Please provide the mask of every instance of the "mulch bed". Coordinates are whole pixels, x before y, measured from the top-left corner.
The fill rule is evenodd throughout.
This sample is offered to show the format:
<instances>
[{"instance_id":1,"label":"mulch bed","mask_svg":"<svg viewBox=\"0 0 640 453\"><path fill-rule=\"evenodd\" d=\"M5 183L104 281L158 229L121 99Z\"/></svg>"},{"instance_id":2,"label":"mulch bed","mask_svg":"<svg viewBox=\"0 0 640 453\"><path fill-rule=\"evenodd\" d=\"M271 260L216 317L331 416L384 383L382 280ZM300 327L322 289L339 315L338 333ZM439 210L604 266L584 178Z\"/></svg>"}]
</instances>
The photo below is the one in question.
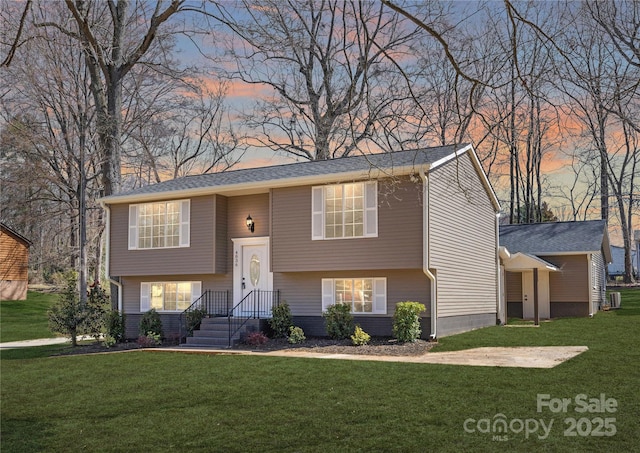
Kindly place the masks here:
<instances>
[{"instance_id":1,"label":"mulch bed","mask_svg":"<svg viewBox=\"0 0 640 453\"><path fill-rule=\"evenodd\" d=\"M382 355L387 356L413 356L425 354L438 343L421 340L411 343L400 343L393 339L385 338L372 338L369 345L354 346L350 340L334 340L326 338L308 338L303 344L291 344L284 338L270 339L265 344L255 346L240 344L231 349L248 351L263 352L286 350L293 350L301 352L308 352L330 354ZM69 347L56 351L55 355L70 355L104 353L140 349L139 345L135 342L118 343L108 349L100 343L82 343L75 347ZM164 343L162 347L176 347L175 343Z\"/></svg>"},{"instance_id":2,"label":"mulch bed","mask_svg":"<svg viewBox=\"0 0 640 453\"><path fill-rule=\"evenodd\" d=\"M426 353L438 343L421 340L411 343L400 343L396 340L387 338L372 338L369 344L360 346L354 346L350 340L334 340L326 338L308 338L303 344L289 344L287 339L271 339L263 345L253 346L241 344L235 347L235 349L265 352L280 350L291 350L318 353L337 354L375 355L394 356L411 356L422 355Z\"/></svg>"}]
</instances>

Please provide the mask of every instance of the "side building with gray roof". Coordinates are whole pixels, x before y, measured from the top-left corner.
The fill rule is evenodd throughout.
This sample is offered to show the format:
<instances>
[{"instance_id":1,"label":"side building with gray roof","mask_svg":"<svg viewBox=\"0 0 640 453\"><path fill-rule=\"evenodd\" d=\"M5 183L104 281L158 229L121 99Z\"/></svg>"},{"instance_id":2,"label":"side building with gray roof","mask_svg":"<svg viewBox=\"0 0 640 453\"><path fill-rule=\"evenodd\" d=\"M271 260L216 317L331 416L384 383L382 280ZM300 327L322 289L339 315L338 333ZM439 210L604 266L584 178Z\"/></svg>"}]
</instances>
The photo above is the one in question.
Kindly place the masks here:
<instances>
[{"instance_id":1,"label":"side building with gray roof","mask_svg":"<svg viewBox=\"0 0 640 453\"><path fill-rule=\"evenodd\" d=\"M602 220L591 221L555 222L515 225L501 225L500 230L500 246L504 253L502 264L505 269L505 295L507 303L507 316L529 318L531 314L531 303L533 299L532 272L524 266L509 266L517 255L521 261L526 257L534 257L547 263L544 268L540 267L540 283L538 293L542 304L549 304L540 308L549 317L553 318L567 316L585 316L592 315L606 303L606 264L611 262L612 258L606 221Z\"/></svg>"}]
</instances>

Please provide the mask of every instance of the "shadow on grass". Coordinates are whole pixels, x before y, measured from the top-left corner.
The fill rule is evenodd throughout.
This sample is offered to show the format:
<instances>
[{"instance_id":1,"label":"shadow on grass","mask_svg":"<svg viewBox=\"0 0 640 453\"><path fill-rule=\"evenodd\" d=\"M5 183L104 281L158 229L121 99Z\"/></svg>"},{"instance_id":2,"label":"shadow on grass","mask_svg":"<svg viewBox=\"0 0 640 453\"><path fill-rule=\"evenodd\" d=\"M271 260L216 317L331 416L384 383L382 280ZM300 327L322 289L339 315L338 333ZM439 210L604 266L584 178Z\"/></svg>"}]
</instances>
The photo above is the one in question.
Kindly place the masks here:
<instances>
[{"instance_id":1,"label":"shadow on grass","mask_svg":"<svg viewBox=\"0 0 640 453\"><path fill-rule=\"evenodd\" d=\"M621 308L612 311L617 315L615 316L640 316L640 307L629 307L621 306Z\"/></svg>"},{"instance_id":2,"label":"shadow on grass","mask_svg":"<svg viewBox=\"0 0 640 453\"><path fill-rule=\"evenodd\" d=\"M3 419L1 431L2 443L2 450L8 452L27 452L46 451L49 425L37 419Z\"/></svg>"},{"instance_id":3,"label":"shadow on grass","mask_svg":"<svg viewBox=\"0 0 640 453\"><path fill-rule=\"evenodd\" d=\"M50 357L50 356L58 354L72 347L67 344L59 344L57 345L51 345L32 347L9 349L4 349L0 350L0 360L15 360L34 359Z\"/></svg>"}]
</instances>

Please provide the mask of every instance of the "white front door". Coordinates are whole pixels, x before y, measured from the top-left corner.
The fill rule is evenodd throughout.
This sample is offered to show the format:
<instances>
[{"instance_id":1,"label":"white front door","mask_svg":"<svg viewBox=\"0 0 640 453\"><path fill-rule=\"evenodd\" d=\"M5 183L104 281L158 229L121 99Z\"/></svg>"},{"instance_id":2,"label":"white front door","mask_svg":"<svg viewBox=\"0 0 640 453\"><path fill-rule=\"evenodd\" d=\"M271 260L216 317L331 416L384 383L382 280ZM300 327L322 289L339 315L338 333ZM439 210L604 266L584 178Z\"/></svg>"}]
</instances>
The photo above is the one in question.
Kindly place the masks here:
<instances>
[{"instance_id":1,"label":"white front door","mask_svg":"<svg viewBox=\"0 0 640 453\"><path fill-rule=\"evenodd\" d=\"M269 238L247 238L233 240L234 244L234 306L245 300L241 307L236 310L236 316L256 311L260 312L261 316L265 315L264 311L268 310L270 315L270 308L265 305L268 301L268 295L256 297L259 291L271 291L273 279L269 264Z\"/></svg>"},{"instance_id":2,"label":"white front door","mask_svg":"<svg viewBox=\"0 0 640 453\"><path fill-rule=\"evenodd\" d=\"M539 271L538 274L538 301L539 319L550 319L550 300L549 277L549 272ZM533 271L522 272L523 310L523 319L534 319L534 292Z\"/></svg>"}]
</instances>

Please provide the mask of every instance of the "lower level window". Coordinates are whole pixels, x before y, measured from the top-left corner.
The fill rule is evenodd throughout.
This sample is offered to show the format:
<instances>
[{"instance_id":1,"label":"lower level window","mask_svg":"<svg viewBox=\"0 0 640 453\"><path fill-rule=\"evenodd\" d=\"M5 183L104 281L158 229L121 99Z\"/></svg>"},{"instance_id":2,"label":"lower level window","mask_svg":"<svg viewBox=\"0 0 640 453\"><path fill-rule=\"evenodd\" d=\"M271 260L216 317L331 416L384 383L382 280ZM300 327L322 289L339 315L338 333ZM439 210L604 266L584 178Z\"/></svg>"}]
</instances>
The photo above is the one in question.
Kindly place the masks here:
<instances>
[{"instance_id":1,"label":"lower level window","mask_svg":"<svg viewBox=\"0 0 640 453\"><path fill-rule=\"evenodd\" d=\"M329 306L335 304L348 304L351 308L351 312L355 314L386 314L386 278L343 278L341 279L322 279L323 311Z\"/></svg>"},{"instance_id":2,"label":"lower level window","mask_svg":"<svg viewBox=\"0 0 640 453\"><path fill-rule=\"evenodd\" d=\"M151 309L158 311L183 311L189 307L196 299L200 297L201 287L201 282L145 282L141 284L141 294L140 298L141 304L141 312L145 312Z\"/></svg>"}]
</instances>

